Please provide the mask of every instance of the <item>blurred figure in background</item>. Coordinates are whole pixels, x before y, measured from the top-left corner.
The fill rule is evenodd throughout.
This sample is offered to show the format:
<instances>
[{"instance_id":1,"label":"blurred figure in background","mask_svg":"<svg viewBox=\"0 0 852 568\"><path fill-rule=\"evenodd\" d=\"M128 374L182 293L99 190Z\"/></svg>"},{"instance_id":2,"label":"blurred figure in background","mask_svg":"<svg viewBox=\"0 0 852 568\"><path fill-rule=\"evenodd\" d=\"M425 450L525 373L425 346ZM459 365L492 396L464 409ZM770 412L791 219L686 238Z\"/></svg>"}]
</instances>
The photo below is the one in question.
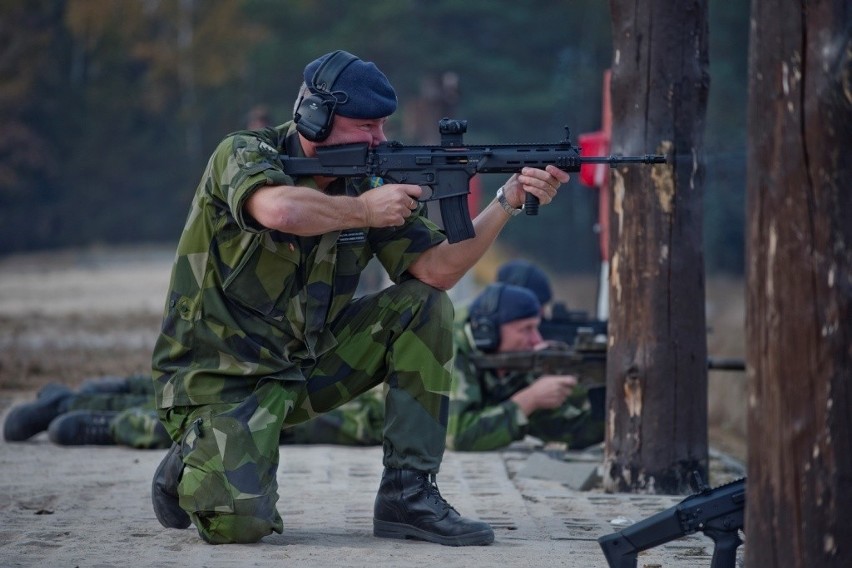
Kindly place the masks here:
<instances>
[{"instance_id":1,"label":"blurred figure in background","mask_svg":"<svg viewBox=\"0 0 852 568\"><path fill-rule=\"evenodd\" d=\"M150 376L135 375L127 377L104 377L88 379L76 391L60 384L49 384L39 391L34 401L18 405L11 410L4 421L4 440L11 442L24 442L47 429L49 440L58 445L70 446L91 445L122 445L140 449L168 449L173 442L159 419L154 403L154 389ZM328 444L368 446L381 444L384 409L381 389L374 389L353 400L312 420L281 430L280 444Z\"/></svg>"},{"instance_id":2,"label":"blurred figure in background","mask_svg":"<svg viewBox=\"0 0 852 568\"><path fill-rule=\"evenodd\" d=\"M536 296L528 289L506 283L495 283L486 287L472 303L464 326L456 329L455 342L454 378L448 427L448 447L457 450L479 451L500 449L528 434L545 441L565 442L573 449L579 449L602 441L604 433L603 417L593 412L585 389L577 386L577 378L572 375L540 375L530 372L478 368L475 362L476 354L539 350L545 342L537 329L541 320L541 305Z\"/></svg>"}]
</instances>

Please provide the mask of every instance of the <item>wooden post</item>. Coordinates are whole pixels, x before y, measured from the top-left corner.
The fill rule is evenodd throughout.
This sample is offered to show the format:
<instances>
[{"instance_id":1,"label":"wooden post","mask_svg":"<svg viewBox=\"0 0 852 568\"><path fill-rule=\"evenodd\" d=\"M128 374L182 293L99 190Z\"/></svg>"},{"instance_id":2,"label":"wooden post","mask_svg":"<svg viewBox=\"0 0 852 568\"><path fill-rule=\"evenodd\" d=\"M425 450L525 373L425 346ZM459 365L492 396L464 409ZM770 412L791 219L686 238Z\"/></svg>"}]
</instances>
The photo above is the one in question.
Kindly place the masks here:
<instances>
[{"instance_id":1,"label":"wooden post","mask_svg":"<svg viewBox=\"0 0 852 568\"><path fill-rule=\"evenodd\" d=\"M707 0L680 1L676 10L666 0L612 0L614 55L611 80L613 120L612 151L623 154L659 153L676 156L674 165L620 168L614 172L612 183L609 346L607 361L607 428L603 483L608 491L688 493L690 473L698 470L706 480L708 462L705 291L702 239L702 195L704 182L703 131L709 85L707 11Z\"/></svg>"},{"instance_id":2,"label":"wooden post","mask_svg":"<svg viewBox=\"0 0 852 568\"><path fill-rule=\"evenodd\" d=\"M750 46L749 78L749 153L747 191L747 374L749 382L748 471L746 517L746 565L756 567L772 566L837 568L852 566L852 300L852 33L848 1L784 2L753 0Z\"/></svg>"}]
</instances>

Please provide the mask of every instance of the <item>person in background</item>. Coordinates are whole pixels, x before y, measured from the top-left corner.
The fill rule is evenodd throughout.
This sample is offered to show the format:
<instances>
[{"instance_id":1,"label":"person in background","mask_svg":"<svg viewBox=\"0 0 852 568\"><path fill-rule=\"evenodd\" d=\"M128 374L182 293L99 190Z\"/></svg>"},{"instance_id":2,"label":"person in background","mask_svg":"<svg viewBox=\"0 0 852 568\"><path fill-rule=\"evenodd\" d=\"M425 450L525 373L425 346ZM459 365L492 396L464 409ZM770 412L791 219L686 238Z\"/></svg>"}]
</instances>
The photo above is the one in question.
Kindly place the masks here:
<instances>
[{"instance_id":1,"label":"person in background","mask_svg":"<svg viewBox=\"0 0 852 568\"><path fill-rule=\"evenodd\" d=\"M525 259L514 259L504 263L498 268L495 281L527 288L535 294L542 308L542 317L547 314L549 305L553 297L552 288L550 281L544 270L537 265Z\"/></svg>"},{"instance_id":2,"label":"person in background","mask_svg":"<svg viewBox=\"0 0 852 568\"><path fill-rule=\"evenodd\" d=\"M280 430L332 410L380 384L384 388L383 472L374 504L373 534L378 537L419 539L451 546L491 544L495 536L489 524L462 516L440 495L436 480L444 452L451 376L453 307L446 292L486 253L510 218L519 212L528 192L547 205L569 174L551 165L544 169L526 168L511 177L473 221L475 237L451 244L423 210L420 185L386 183L380 178L355 179L314 176L293 177L285 173L279 156L314 157L321 146L362 142L373 148L385 140L384 125L397 106L395 91L378 67L341 50L323 56L305 66L293 121L255 132L243 131L226 137L214 152L198 186L178 247L160 333L152 357L156 405L161 420L175 443L153 475L152 502L157 519L166 527L182 529L194 524L200 537L208 543L250 543L284 529L277 505L277 472ZM394 284L378 292L354 298L360 272L375 255Z\"/></svg>"},{"instance_id":3,"label":"person in background","mask_svg":"<svg viewBox=\"0 0 852 568\"><path fill-rule=\"evenodd\" d=\"M4 422L4 440L11 442L25 441L46 430L51 441L61 445L77 445L86 444L107 445L118 444L143 449L155 449L169 446L171 442L166 430L156 417L150 376L135 375L126 377L102 377L86 380L76 391L62 384L51 383L39 390L34 401L18 405L11 409Z\"/></svg>"},{"instance_id":4,"label":"person in background","mask_svg":"<svg viewBox=\"0 0 852 568\"><path fill-rule=\"evenodd\" d=\"M252 107L248 112L246 118L246 128L249 130L261 130L261 129L274 126L271 112L268 106L261 104L259 104Z\"/></svg>"},{"instance_id":5,"label":"person in background","mask_svg":"<svg viewBox=\"0 0 852 568\"><path fill-rule=\"evenodd\" d=\"M160 420L154 405L154 389L150 376L135 375L126 377L101 377L86 380L77 391L56 383L47 385L38 392L34 401L14 406L4 421L4 440L11 442L23 442L46 430L50 441L62 446L100 445L121 445L139 449L169 449L173 442ZM381 445L384 410L381 389L373 389L353 400L312 420L291 426L281 431L279 444L328 444L358 446Z\"/></svg>"},{"instance_id":6,"label":"person in background","mask_svg":"<svg viewBox=\"0 0 852 568\"><path fill-rule=\"evenodd\" d=\"M604 431L603 419L594 415L585 390L577 386L577 378L571 375L537 375L533 373L480 368L475 364L476 355L487 353L501 353L536 350L544 343L538 329L541 318L541 305L535 294L526 288L500 282L488 285L472 302L464 325L456 329L455 340L454 381L451 398L447 440L449 448L462 451L482 451L499 449L530 435L545 441L566 442L571 448L578 449L603 441Z\"/></svg>"}]
</instances>

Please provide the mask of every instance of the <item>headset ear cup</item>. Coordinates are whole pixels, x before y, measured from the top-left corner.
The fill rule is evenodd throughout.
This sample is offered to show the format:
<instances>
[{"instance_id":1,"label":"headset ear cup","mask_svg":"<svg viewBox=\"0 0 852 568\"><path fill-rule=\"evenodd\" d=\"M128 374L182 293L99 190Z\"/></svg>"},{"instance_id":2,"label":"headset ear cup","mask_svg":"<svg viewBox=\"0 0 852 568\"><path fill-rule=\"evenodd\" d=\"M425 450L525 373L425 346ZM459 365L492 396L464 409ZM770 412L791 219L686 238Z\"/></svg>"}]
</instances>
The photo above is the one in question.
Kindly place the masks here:
<instances>
[{"instance_id":1,"label":"headset ear cup","mask_svg":"<svg viewBox=\"0 0 852 568\"><path fill-rule=\"evenodd\" d=\"M496 320L500 297L505 286L502 282L489 285L483 293L476 313L472 314L470 319L472 336L476 347L482 351L491 352L498 350L500 340L500 327Z\"/></svg>"},{"instance_id":2,"label":"headset ear cup","mask_svg":"<svg viewBox=\"0 0 852 568\"><path fill-rule=\"evenodd\" d=\"M294 115L297 131L307 139L313 142L320 142L328 138L331 130L336 102L333 96L310 93L302 98Z\"/></svg>"},{"instance_id":3,"label":"headset ear cup","mask_svg":"<svg viewBox=\"0 0 852 568\"><path fill-rule=\"evenodd\" d=\"M301 99L294 114L294 120L298 132L307 139L313 142L321 142L329 137L338 100L332 88L340 75L348 65L357 60L356 56L342 50L336 50L316 70L311 80L310 89Z\"/></svg>"},{"instance_id":4,"label":"headset ear cup","mask_svg":"<svg viewBox=\"0 0 852 568\"><path fill-rule=\"evenodd\" d=\"M473 338L475 347L480 350L487 352L491 352L496 351L499 346L499 328L490 317L477 317L471 320L471 334Z\"/></svg>"}]
</instances>

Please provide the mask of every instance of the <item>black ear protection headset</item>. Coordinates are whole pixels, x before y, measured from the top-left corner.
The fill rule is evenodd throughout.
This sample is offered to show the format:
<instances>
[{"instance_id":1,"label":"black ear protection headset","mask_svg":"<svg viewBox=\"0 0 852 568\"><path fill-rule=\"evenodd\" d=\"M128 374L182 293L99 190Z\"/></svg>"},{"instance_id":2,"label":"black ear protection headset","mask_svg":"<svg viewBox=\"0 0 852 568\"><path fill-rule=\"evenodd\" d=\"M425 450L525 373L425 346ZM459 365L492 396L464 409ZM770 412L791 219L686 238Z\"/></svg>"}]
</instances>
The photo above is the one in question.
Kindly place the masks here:
<instances>
[{"instance_id":1,"label":"black ear protection headset","mask_svg":"<svg viewBox=\"0 0 852 568\"><path fill-rule=\"evenodd\" d=\"M307 91L298 102L294 115L297 131L307 139L314 142L320 142L329 137L337 105L345 103L349 96L344 91L332 91L334 83L347 66L359 58L343 50L339 50L334 52L323 61L315 72Z\"/></svg>"},{"instance_id":2,"label":"black ear protection headset","mask_svg":"<svg viewBox=\"0 0 852 568\"><path fill-rule=\"evenodd\" d=\"M499 346L500 340L500 326L496 319L501 295L505 286L502 282L489 285L483 292L476 309L472 310L469 317L470 331L476 348L486 352L495 352Z\"/></svg>"}]
</instances>

